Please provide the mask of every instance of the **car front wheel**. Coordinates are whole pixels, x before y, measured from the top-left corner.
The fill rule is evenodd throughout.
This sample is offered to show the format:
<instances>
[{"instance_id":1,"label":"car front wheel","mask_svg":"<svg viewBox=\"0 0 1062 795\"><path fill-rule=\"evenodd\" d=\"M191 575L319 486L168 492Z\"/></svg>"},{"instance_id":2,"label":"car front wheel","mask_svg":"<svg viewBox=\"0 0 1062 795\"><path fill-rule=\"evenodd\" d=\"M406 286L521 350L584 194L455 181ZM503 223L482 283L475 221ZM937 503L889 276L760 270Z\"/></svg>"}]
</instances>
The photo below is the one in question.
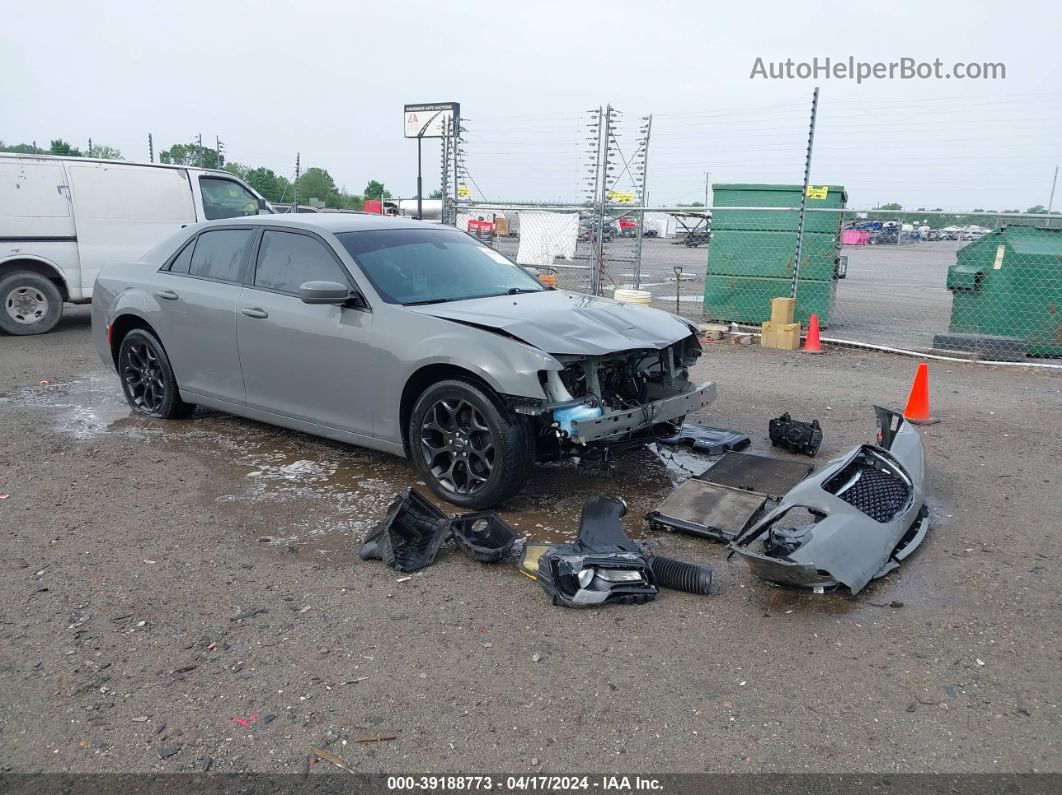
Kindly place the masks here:
<instances>
[{"instance_id":1,"label":"car front wheel","mask_svg":"<svg viewBox=\"0 0 1062 795\"><path fill-rule=\"evenodd\" d=\"M154 335L143 329L133 329L122 339L118 356L118 370L124 394L130 406L135 412L149 417L165 419L185 417L194 412L194 405L186 403L180 398L175 377L164 348Z\"/></svg>"},{"instance_id":2,"label":"car front wheel","mask_svg":"<svg viewBox=\"0 0 1062 795\"><path fill-rule=\"evenodd\" d=\"M415 466L430 488L448 502L464 508L483 509L493 506L518 492L530 473L533 462L533 444L527 420L508 411L482 387L470 381L451 379L432 385L417 399L409 423L409 448Z\"/></svg>"}]
</instances>

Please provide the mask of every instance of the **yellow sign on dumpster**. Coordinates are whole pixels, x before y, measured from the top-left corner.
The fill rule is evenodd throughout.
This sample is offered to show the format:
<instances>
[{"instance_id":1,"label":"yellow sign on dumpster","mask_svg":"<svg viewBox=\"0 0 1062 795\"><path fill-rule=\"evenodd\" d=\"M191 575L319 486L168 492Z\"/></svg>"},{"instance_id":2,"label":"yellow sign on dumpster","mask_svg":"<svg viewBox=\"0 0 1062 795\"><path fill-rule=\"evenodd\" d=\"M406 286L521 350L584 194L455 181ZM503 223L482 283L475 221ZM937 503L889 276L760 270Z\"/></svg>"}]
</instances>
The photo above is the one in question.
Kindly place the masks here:
<instances>
[{"instance_id":1,"label":"yellow sign on dumpster","mask_svg":"<svg viewBox=\"0 0 1062 795\"><path fill-rule=\"evenodd\" d=\"M828 186L823 186L817 187L809 185L806 190L806 195L808 199L825 200L828 195Z\"/></svg>"}]
</instances>

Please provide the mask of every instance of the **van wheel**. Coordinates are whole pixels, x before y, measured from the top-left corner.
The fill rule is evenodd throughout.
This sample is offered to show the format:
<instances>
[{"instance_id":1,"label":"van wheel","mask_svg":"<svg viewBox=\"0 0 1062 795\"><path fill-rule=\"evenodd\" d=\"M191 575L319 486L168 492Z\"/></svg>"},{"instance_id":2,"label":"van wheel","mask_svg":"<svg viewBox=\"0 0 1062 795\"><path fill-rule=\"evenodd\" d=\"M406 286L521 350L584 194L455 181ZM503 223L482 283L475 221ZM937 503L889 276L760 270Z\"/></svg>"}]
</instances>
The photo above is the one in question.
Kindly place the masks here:
<instances>
[{"instance_id":1,"label":"van wheel","mask_svg":"<svg viewBox=\"0 0 1062 795\"><path fill-rule=\"evenodd\" d=\"M63 305L63 299L56 285L48 279L36 273L23 271L9 274L0 279L0 329L12 335L29 335L47 333L53 329L61 317Z\"/></svg>"},{"instance_id":2,"label":"van wheel","mask_svg":"<svg viewBox=\"0 0 1062 795\"><path fill-rule=\"evenodd\" d=\"M479 510L488 508L517 493L529 475L533 464L533 442L526 419L505 410L489 391L464 379L450 379L433 384L417 400L411 415L408 432L410 453L416 468L430 488L442 498L457 506Z\"/></svg>"}]
</instances>

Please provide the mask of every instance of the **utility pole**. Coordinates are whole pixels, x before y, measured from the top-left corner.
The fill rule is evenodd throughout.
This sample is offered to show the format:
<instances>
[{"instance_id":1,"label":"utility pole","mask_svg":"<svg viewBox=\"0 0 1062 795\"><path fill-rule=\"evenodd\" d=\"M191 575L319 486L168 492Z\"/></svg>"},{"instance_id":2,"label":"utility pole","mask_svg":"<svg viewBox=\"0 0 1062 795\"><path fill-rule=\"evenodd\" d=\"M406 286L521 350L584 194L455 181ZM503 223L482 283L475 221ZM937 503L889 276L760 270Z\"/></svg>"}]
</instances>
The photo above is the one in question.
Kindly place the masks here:
<instances>
[{"instance_id":1,"label":"utility pole","mask_svg":"<svg viewBox=\"0 0 1062 795\"><path fill-rule=\"evenodd\" d=\"M222 153L224 145L220 140L219 136L216 135L217 167L220 168L223 166L224 160Z\"/></svg>"},{"instance_id":2,"label":"utility pole","mask_svg":"<svg viewBox=\"0 0 1062 795\"><path fill-rule=\"evenodd\" d=\"M704 206L706 209L709 205L710 176L710 171L705 171L705 193Z\"/></svg>"},{"instance_id":3,"label":"utility pole","mask_svg":"<svg viewBox=\"0 0 1062 795\"><path fill-rule=\"evenodd\" d=\"M93 142L91 136L88 140L88 151L87 156L91 158L93 153Z\"/></svg>"},{"instance_id":4,"label":"utility pole","mask_svg":"<svg viewBox=\"0 0 1062 795\"><path fill-rule=\"evenodd\" d=\"M1059 166L1056 165L1054 173L1047 211L1050 215L1053 209L1053 204L1057 182L1059 171Z\"/></svg>"},{"instance_id":5,"label":"utility pole","mask_svg":"<svg viewBox=\"0 0 1062 795\"><path fill-rule=\"evenodd\" d=\"M197 135L198 164L199 168L203 167L203 154L202 135L201 133Z\"/></svg>"},{"instance_id":6,"label":"utility pole","mask_svg":"<svg viewBox=\"0 0 1062 795\"><path fill-rule=\"evenodd\" d=\"M298 183L300 176L300 153L297 152L295 168L295 180L293 184L293 212L297 213L298 203L297 183Z\"/></svg>"},{"instance_id":7,"label":"utility pole","mask_svg":"<svg viewBox=\"0 0 1062 795\"><path fill-rule=\"evenodd\" d=\"M148 136L149 162L153 163L154 161L153 138L152 134L149 132Z\"/></svg>"},{"instance_id":8,"label":"utility pole","mask_svg":"<svg viewBox=\"0 0 1062 795\"><path fill-rule=\"evenodd\" d=\"M807 204L807 196L810 178L814 136L817 114L817 107L819 88L815 87L813 93L805 167L798 226L796 247L791 286L791 297L795 299L797 295L798 282Z\"/></svg>"}]
</instances>

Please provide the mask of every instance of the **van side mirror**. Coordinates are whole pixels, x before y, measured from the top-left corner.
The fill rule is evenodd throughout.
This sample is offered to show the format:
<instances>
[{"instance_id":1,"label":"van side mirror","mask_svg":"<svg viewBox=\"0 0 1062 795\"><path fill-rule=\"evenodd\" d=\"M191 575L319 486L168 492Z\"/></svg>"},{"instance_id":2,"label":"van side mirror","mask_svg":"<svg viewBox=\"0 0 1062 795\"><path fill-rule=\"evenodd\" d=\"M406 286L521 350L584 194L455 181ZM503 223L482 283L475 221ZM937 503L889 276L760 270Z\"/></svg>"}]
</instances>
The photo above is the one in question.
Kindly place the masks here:
<instances>
[{"instance_id":1,"label":"van side mirror","mask_svg":"<svg viewBox=\"0 0 1062 795\"><path fill-rule=\"evenodd\" d=\"M258 214L271 214L271 211L269 209L267 201L263 198L257 198L257 204Z\"/></svg>"}]
</instances>

